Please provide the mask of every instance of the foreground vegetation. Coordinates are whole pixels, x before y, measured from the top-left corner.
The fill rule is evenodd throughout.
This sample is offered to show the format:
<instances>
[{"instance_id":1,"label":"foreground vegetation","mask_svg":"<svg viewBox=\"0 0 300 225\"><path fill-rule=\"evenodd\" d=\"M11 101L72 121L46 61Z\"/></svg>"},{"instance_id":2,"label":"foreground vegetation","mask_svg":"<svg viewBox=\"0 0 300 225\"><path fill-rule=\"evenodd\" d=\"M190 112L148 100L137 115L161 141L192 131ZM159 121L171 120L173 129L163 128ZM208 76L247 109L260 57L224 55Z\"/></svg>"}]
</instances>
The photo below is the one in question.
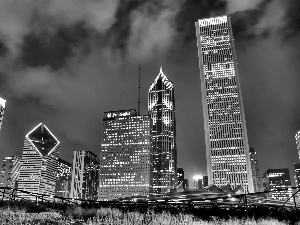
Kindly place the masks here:
<instances>
[{"instance_id":1,"label":"foreground vegetation","mask_svg":"<svg viewBox=\"0 0 300 225\"><path fill-rule=\"evenodd\" d=\"M300 210L290 210L286 209L265 207L248 209L246 212L244 208L236 209L204 208L187 208L162 205L153 207L135 206L114 208L112 207L83 204L83 206L62 204L39 204L28 202L12 202L0 201L0 224L28 224L32 225L37 224L86 224L90 225L107 224L128 224L154 225L158 224L163 225L167 224L174 225L203 224L203 225L226 224L243 224L252 225L260 224L264 225L295 224L300 220Z\"/></svg>"}]
</instances>

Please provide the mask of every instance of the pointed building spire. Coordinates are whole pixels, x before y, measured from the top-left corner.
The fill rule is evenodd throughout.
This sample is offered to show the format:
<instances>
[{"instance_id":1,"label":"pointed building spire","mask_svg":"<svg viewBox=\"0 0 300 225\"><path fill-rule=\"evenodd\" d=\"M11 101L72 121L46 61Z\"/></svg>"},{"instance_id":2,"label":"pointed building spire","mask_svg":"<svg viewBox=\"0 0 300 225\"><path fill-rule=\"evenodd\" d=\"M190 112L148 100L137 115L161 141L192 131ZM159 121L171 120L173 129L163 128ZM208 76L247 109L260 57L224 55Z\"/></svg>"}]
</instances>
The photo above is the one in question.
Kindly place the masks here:
<instances>
[{"instance_id":1,"label":"pointed building spire","mask_svg":"<svg viewBox=\"0 0 300 225\"><path fill-rule=\"evenodd\" d=\"M160 73L163 74L162 68L162 64L160 68Z\"/></svg>"}]
</instances>

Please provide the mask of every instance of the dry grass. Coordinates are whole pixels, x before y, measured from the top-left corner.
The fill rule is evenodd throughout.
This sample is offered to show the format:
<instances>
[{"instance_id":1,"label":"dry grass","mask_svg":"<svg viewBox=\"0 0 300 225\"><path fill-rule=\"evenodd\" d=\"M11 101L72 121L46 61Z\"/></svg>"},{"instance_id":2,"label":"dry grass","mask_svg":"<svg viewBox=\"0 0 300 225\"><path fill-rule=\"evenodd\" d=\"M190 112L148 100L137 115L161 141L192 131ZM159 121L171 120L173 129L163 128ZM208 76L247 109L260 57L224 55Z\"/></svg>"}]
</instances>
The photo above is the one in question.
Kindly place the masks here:
<instances>
[{"instance_id":1,"label":"dry grass","mask_svg":"<svg viewBox=\"0 0 300 225\"><path fill-rule=\"evenodd\" d=\"M174 215L169 212L156 213L152 210L149 210L145 213L135 212L137 211L129 212L124 212L118 209L106 208L102 208L98 209L94 208L88 209L84 209L78 206L79 207L70 208L65 214L53 211L49 212L31 213L25 211L27 210L16 210L8 208L4 209L0 209L0 224L20 224L24 225L45 224L74 224L97 225L102 225L106 224L115 225L185 225L218 225L222 224L227 225L279 225L288 224L274 219L263 219L256 221L252 219L245 220L232 218L228 220L221 220L217 218L212 219L209 221L202 220L190 214L179 213Z\"/></svg>"},{"instance_id":2,"label":"dry grass","mask_svg":"<svg viewBox=\"0 0 300 225\"><path fill-rule=\"evenodd\" d=\"M216 219L208 221L201 220L192 215L188 214L184 214L180 213L176 215L172 215L168 212L158 213L154 213L153 211L149 211L144 214L137 212L131 212L123 213L117 209L103 208L98 210L96 216L89 220L84 224L91 225L105 224L122 225L124 224L129 225L191 225L217 225L221 224L230 225L282 225L287 223L277 221L279 220L269 219L265 219L257 221L253 220L241 220L237 219L223 220Z\"/></svg>"}]
</instances>

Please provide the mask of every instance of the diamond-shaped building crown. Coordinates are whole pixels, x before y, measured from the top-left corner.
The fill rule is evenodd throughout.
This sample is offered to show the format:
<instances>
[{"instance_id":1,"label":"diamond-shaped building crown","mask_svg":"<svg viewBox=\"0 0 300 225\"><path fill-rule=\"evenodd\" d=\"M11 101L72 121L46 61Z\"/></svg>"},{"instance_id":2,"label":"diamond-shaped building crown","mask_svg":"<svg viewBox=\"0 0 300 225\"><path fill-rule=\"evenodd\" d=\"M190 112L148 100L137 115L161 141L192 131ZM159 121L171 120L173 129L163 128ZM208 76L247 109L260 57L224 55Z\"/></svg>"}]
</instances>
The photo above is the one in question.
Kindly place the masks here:
<instances>
[{"instance_id":1,"label":"diamond-shaped building crown","mask_svg":"<svg viewBox=\"0 0 300 225\"><path fill-rule=\"evenodd\" d=\"M56 138L50 131L46 126L41 123L39 125L35 127L32 131L27 134L27 137L34 146L39 152L41 155L46 156L44 155L49 155L59 143L59 142Z\"/></svg>"}]
</instances>

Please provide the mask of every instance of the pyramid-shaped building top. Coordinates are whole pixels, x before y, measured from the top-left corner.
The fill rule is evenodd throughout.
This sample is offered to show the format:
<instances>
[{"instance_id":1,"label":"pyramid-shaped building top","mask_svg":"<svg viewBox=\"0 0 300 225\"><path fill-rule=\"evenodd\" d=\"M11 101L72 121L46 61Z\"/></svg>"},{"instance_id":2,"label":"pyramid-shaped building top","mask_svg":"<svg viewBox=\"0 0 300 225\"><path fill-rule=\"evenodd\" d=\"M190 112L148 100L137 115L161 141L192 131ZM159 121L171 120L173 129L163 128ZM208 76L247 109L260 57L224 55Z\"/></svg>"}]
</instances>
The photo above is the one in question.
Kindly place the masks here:
<instances>
[{"instance_id":1,"label":"pyramid-shaped building top","mask_svg":"<svg viewBox=\"0 0 300 225\"><path fill-rule=\"evenodd\" d=\"M33 145L41 155L45 156L50 154L58 145L60 143L56 138L50 131L46 126L41 123L40 124L33 129L33 130L29 132L26 136Z\"/></svg>"},{"instance_id":2,"label":"pyramid-shaped building top","mask_svg":"<svg viewBox=\"0 0 300 225\"><path fill-rule=\"evenodd\" d=\"M162 68L161 66L160 71L153 83L150 86L149 91L153 89L154 86L159 85L165 85L167 89L172 89L173 87L173 82L163 73ZM157 88L160 89L162 88Z\"/></svg>"}]
</instances>

